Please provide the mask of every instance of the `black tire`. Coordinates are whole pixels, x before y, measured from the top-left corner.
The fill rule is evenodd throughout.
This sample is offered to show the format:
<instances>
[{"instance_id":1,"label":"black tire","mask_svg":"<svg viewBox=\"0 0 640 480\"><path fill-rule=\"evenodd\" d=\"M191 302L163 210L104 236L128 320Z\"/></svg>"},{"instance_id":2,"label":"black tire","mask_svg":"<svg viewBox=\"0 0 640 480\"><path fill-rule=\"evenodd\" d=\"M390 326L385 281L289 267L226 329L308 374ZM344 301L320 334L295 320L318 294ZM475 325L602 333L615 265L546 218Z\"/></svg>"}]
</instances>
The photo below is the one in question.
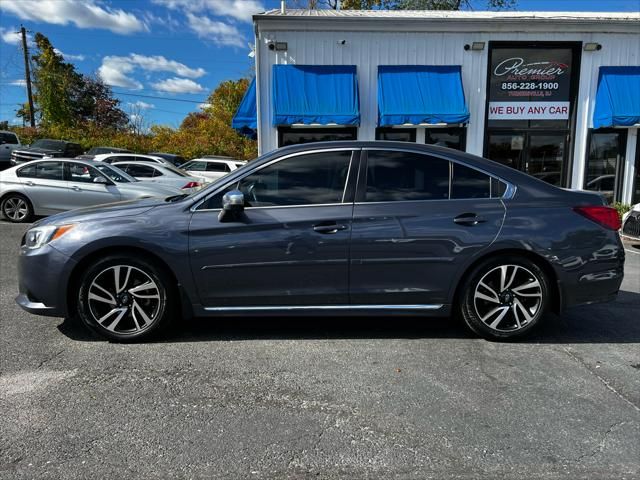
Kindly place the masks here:
<instances>
[{"instance_id":1,"label":"black tire","mask_svg":"<svg viewBox=\"0 0 640 480\"><path fill-rule=\"evenodd\" d=\"M10 193L1 200L0 209L4 218L10 222L15 223L27 223L31 221L33 217L33 207L29 199L25 196L18 193Z\"/></svg>"},{"instance_id":2,"label":"black tire","mask_svg":"<svg viewBox=\"0 0 640 480\"><path fill-rule=\"evenodd\" d=\"M468 276L461 290L459 307L461 316L466 325L476 334L489 340L506 340L522 337L538 326L544 317L550 303L551 290L547 276L538 265L524 257L510 255L491 258L477 265Z\"/></svg>"},{"instance_id":3,"label":"black tire","mask_svg":"<svg viewBox=\"0 0 640 480\"><path fill-rule=\"evenodd\" d=\"M166 330L176 315L177 297L177 289L166 270L152 261L127 255L112 255L96 261L89 266L80 279L78 295L78 315L84 324L99 335L115 342L134 342L149 338Z\"/></svg>"}]
</instances>

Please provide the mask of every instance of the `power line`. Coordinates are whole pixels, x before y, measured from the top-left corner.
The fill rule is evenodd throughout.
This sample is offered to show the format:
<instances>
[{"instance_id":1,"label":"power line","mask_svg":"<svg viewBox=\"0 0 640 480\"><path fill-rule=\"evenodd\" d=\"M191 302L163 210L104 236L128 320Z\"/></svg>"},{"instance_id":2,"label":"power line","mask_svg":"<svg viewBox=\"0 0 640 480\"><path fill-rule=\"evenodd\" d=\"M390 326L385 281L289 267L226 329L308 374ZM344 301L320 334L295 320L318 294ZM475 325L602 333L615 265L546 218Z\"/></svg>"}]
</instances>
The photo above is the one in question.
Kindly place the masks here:
<instances>
[{"instance_id":1,"label":"power line","mask_svg":"<svg viewBox=\"0 0 640 480\"><path fill-rule=\"evenodd\" d=\"M143 98L155 99L171 101L180 102L199 104L207 102L207 100L193 100L173 98L158 96L139 94L128 93L116 91L114 89L113 93L118 95L133 96Z\"/></svg>"}]
</instances>

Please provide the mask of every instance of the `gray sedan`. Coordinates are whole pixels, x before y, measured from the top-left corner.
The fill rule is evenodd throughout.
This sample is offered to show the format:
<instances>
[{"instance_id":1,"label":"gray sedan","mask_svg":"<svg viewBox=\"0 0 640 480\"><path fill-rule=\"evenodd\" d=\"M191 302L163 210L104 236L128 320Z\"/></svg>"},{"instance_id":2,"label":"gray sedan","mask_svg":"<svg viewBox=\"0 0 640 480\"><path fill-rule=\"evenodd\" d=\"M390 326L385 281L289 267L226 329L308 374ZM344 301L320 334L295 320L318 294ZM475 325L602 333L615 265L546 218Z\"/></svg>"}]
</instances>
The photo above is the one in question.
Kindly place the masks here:
<instances>
[{"instance_id":1,"label":"gray sedan","mask_svg":"<svg viewBox=\"0 0 640 480\"><path fill-rule=\"evenodd\" d=\"M0 211L5 218L12 222L28 222L35 215L48 215L72 209L122 201L154 197L166 197L183 194L179 189L164 185L141 183L121 170L108 164L76 159L50 159L29 162L0 172Z\"/></svg>"}]
</instances>

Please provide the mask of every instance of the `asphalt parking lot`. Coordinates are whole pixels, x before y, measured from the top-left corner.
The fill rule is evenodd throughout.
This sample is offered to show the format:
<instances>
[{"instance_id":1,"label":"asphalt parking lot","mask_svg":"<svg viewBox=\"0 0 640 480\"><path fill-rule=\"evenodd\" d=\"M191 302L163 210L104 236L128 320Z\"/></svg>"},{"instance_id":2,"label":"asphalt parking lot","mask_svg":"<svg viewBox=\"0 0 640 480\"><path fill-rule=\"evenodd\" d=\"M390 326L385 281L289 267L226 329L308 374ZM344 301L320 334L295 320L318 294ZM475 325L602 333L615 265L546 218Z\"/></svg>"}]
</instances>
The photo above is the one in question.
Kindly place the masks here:
<instances>
[{"instance_id":1,"label":"asphalt parking lot","mask_svg":"<svg viewBox=\"0 0 640 480\"><path fill-rule=\"evenodd\" d=\"M550 315L535 335L521 343L494 343L474 338L452 320L380 319L329 320L325 319L190 321L163 342L123 345L100 341L67 320L31 316L14 305L16 290L16 252L25 227L0 222L0 478L424 478L445 479L503 478L640 479L640 249L628 245L626 276L619 299L611 304L574 308L561 317Z\"/></svg>"}]
</instances>

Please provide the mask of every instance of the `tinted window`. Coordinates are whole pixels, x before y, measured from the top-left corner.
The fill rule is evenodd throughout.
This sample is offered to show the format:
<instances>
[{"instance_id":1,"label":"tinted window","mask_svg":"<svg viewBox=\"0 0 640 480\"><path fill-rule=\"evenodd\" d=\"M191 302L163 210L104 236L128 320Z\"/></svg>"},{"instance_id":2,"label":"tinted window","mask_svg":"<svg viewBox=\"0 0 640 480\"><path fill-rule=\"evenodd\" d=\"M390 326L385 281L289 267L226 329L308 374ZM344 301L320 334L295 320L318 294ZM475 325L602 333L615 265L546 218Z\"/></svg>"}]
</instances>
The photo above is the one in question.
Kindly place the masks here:
<instances>
[{"instance_id":1,"label":"tinted window","mask_svg":"<svg viewBox=\"0 0 640 480\"><path fill-rule=\"evenodd\" d=\"M376 128L376 140L398 141L415 142L416 140L416 129L390 128Z\"/></svg>"},{"instance_id":2,"label":"tinted window","mask_svg":"<svg viewBox=\"0 0 640 480\"><path fill-rule=\"evenodd\" d=\"M128 164L125 172L134 177L141 178L151 178L158 175L154 172L156 172L154 168L144 165Z\"/></svg>"},{"instance_id":3,"label":"tinted window","mask_svg":"<svg viewBox=\"0 0 640 480\"><path fill-rule=\"evenodd\" d=\"M425 143L427 144L441 146L451 148L462 151L465 151L466 145L466 129L463 127L447 127L443 128L429 128L425 129Z\"/></svg>"},{"instance_id":4,"label":"tinted window","mask_svg":"<svg viewBox=\"0 0 640 480\"><path fill-rule=\"evenodd\" d=\"M206 167L206 162L198 161L192 161L187 163L181 167L185 170L198 171L205 171Z\"/></svg>"},{"instance_id":5,"label":"tinted window","mask_svg":"<svg viewBox=\"0 0 640 480\"><path fill-rule=\"evenodd\" d=\"M277 162L249 175L210 198L201 208L210 209L221 208L222 195L227 191L234 189L238 189L243 192L247 206L271 206L304 205L338 203L342 202L351 156L351 151L340 151L311 154L298 156Z\"/></svg>"},{"instance_id":6,"label":"tinted window","mask_svg":"<svg viewBox=\"0 0 640 480\"><path fill-rule=\"evenodd\" d=\"M105 175L110 179L118 183L138 182L139 180L136 179L117 167L110 165L105 164L102 162L96 162L95 166L99 171Z\"/></svg>"},{"instance_id":7,"label":"tinted window","mask_svg":"<svg viewBox=\"0 0 640 480\"><path fill-rule=\"evenodd\" d=\"M35 164L29 165L24 167L17 172L19 177L55 180L63 180L63 169L62 162L40 162Z\"/></svg>"},{"instance_id":8,"label":"tinted window","mask_svg":"<svg viewBox=\"0 0 640 480\"><path fill-rule=\"evenodd\" d=\"M209 172L222 172L226 173L231 171L229 166L225 163L219 162L207 162L206 167L206 171Z\"/></svg>"},{"instance_id":9,"label":"tinted window","mask_svg":"<svg viewBox=\"0 0 640 480\"><path fill-rule=\"evenodd\" d=\"M367 182L365 201L376 202L426 200L439 200L448 198L449 190L449 161L416 153L385 151L368 151Z\"/></svg>"},{"instance_id":10,"label":"tinted window","mask_svg":"<svg viewBox=\"0 0 640 480\"><path fill-rule=\"evenodd\" d=\"M34 142L31 146L34 147L55 150L64 151L65 147L65 143L61 141L42 139Z\"/></svg>"},{"instance_id":11,"label":"tinted window","mask_svg":"<svg viewBox=\"0 0 640 480\"><path fill-rule=\"evenodd\" d=\"M491 198L491 177L477 170L455 163L453 165L451 199L478 198Z\"/></svg>"},{"instance_id":12,"label":"tinted window","mask_svg":"<svg viewBox=\"0 0 640 480\"><path fill-rule=\"evenodd\" d=\"M491 178L491 198L500 198L505 194L507 185L501 181L494 178Z\"/></svg>"},{"instance_id":13,"label":"tinted window","mask_svg":"<svg viewBox=\"0 0 640 480\"><path fill-rule=\"evenodd\" d=\"M66 145L64 152L65 155L70 157L74 157L83 153L83 149L82 148L79 144L75 144L71 143Z\"/></svg>"},{"instance_id":14,"label":"tinted window","mask_svg":"<svg viewBox=\"0 0 640 480\"><path fill-rule=\"evenodd\" d=\"M0 132L0 144L4 143L9 144L19 144L18 139L16 135L11 133L8 133Z\"/></svg>"},{"instance_id":15,"label":"tinted window","mask_svg":"<svg viewBox=\"0 0 640 480\"><path fill-rule=\"evenodd\" d=\"M94 179L98 177L103 177L98 170L90 166L79 163L74 163L71 162L67 163L68 167L69 177L69 181L74 182L89 183L93 183Z\"/></svg>"},{"instance_id":16,"label":"tinted window","mask_svg":"<svg viewBox=\"0 0 640 480\"><path fill-rule=\"evenodd\" d=\"M280 147L289 145L328 141L349 140L357 140L357 128L346 127L328 128L305 128L279 127L278 130Z\"/></svg>"}]
</instances>

